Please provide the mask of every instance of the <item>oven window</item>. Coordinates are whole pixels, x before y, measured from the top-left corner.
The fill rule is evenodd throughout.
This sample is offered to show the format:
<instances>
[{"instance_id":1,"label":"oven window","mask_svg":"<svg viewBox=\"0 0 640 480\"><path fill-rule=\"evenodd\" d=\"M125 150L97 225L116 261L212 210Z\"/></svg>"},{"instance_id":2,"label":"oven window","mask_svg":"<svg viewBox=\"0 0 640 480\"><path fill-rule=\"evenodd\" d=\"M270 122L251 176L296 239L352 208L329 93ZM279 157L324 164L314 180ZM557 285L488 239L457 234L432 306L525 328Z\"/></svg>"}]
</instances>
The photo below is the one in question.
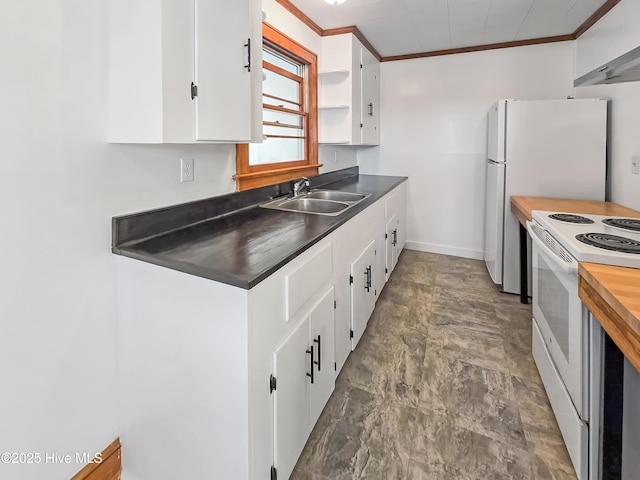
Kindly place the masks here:
<instances>
[{"instance_id":1,"label":"oven window","mask_svg":"<svg viewBox=\"0 0 640 480\"><path fill-rule=\"evenodd\" d=\"M569 361L569 300L570 294L554 272L545 261L543 255L538 255L538 297L537 302L546 322L551 330L555 341L558 345L563 353L566 360Z\"/></svg>"}]
</instances>

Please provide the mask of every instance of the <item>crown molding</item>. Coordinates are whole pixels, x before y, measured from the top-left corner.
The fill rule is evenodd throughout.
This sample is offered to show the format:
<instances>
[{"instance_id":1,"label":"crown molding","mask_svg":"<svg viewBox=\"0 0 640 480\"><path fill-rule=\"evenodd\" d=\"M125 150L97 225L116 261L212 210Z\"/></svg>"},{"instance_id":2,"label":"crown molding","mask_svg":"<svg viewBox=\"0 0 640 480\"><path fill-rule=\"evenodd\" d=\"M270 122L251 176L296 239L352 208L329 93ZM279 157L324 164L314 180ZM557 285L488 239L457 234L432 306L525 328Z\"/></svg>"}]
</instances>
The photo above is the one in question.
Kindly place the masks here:
<instances>
[{"instance_id":1,"label":"crown molding","mask_svg":"<svg viewBox=\"0 0 640 480\"><path fill-rule=\"evenodd\" d=\"M356 26L350 26L346 27L343 27L332 29L323 30L322 36L338 35L341 34L350 33L360 40L361 43L376 57L378 61L383 60L381 56L373 46Z\"/></svg>"},{"instance_id":2,"label":"crown molding","mask_svg":"<svg viewBox=\"0 0 640 480\"><path fill-rule=\"evenodd\" d=\"M622 0L608 0L572 33L561 35L489 44L425 52L401 55L382 57L355 25L324 30L298 8L289 0L275 0L282 6L316 33L321 36L337 35L350 33L357 37L366 48L381 62L395 61L473 52L496 49L533 45L575 40L581 36L616 5Z\"/></svg>"},{"instance_id":3,"label":"crown molding","mask_svg":"<svg viewBox=\"0 0 640 480\"><path fill-rule=\"evenodd\" d=\"M421 58L448 55L482 51L505 48L533 45L574 40L573 34L566 34L557 36L545 37L530 39L514 41L480 45L425 52L411 54L383 57L381 61L384 62L405 60Z\"/></svg>"},{"instance_id":4,"label":"crown molding","mask_svg":"<svg viewBox=\"0 0 640 480\"><path fill-rule=\"evenodd\" d=\"M314 32L321 36L323 35L323 29L305 14L293 4L292 4L290 0L276 0L276 2L283 6L287 10L293 15L310 28Z\"/></svg>"},{"instance_id":5,"label":"crown molding","mask_svg":"<svg viewBox=\"0 0 640 480\"><path fill-rule=\"evenodd\" d=\"M583 34L590 28L616 5L621 1L619 0L608 0L580 26L573 33L575 40Z\"/></svg>"}]
</instances>

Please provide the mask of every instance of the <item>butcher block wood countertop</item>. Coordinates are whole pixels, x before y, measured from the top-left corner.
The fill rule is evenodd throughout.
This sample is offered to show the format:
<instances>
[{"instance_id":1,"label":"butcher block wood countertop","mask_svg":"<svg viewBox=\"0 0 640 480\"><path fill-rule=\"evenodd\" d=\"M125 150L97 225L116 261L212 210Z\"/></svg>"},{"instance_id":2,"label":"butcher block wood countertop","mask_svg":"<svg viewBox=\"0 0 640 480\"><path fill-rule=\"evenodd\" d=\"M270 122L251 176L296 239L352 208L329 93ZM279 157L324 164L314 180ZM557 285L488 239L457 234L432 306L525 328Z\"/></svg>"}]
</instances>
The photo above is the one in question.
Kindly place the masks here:
<instances>
[{"instance_id":1,"label":"butcher block wood countertop","mask_svg":"<svg viewBox=\"0 0 640 480\"><path fill-rule=\"evenodd\" d=\"M637 370L640 371L640 269L636 269L579 262L579 297L600 323L603 328ZM633 217L640 217L640 212L615 203L581 200L560 199L536 197L511 196L511 211L524 226L526 221L531 219L531 211L541 210L561 212Z\"/></svg>"},{"instance_id":2,"label":"butcher block wood countertop","mask_svg":"<svg viewBox=\"0 0 640 480\"><path fill-rule=\"evenodd\" d=\"M597 319L607 333L633 365L640 371L640 269L628 268L589 263L579 263L579 295L582 301Z\"/></svg>"},{"instance_id":3,"label":"butcher block wood countertop","mask_svg":"<svg viewBox=\"0 0 640 480\"><path fill-rule=\"evenodd\" d=\"M531 212L534 210L538 210L571 213L635 217L640 217L640 213L636 210L611 202L549 198L539 197L511 196L511 211L516 217L520 223L526 226L526 220L532 221Z\"/></svg>"}]
</instances>

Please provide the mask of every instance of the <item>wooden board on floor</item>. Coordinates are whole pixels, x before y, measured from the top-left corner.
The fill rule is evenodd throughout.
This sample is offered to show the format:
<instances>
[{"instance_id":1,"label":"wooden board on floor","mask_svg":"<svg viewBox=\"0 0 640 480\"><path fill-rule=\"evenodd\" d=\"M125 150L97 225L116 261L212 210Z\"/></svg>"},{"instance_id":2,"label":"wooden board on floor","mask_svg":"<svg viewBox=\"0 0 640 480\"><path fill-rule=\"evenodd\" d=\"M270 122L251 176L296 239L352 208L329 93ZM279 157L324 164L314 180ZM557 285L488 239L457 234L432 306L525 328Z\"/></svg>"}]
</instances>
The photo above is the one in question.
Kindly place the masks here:
<instances>
[{"instance_id":1,"label":"wooden board on floor","mask_svg":"<svg viewBox=\"0 0 640 480\"><path fill-rule=\"evenodd\" d=\"M121 446L119 438L118 438L101 452L102 461L99 463L89 463L79 472L70 479L73 480L119 480L121 471Z\"/></svg>"}]
</instances>

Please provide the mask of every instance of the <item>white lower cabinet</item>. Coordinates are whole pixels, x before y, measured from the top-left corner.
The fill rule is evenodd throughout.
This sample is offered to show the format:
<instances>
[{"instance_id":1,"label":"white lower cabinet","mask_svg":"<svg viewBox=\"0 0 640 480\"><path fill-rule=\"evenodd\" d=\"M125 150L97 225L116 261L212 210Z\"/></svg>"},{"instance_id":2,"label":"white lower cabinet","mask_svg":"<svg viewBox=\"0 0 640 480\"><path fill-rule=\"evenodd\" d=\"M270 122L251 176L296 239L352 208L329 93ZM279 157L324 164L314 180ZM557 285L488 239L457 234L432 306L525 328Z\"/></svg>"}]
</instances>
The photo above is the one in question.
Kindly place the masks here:
<instances>
[{"instance_id":1,"label":"white lower cabinet","mask_svg":"<svg viewBox=\"0 0 640 480\"><path fill-rule=\"evenodd\" d=\"M400 251L398 240L398 236L399 222L397 214L395 214L385 223L385 276L387 281L397 263Z\"/></svg>"},{"instance_id":2,"label":"white lower cabinet","mask_svg":"<svg viewBox=\"0 0 640 480\"><path fill-rule=\"evenodd\" d=\"M286 479L290 475L312 429L332 393L336 376L364 331L385 280L384 231L394 213L398 219L398 254L404 242L404 182L254 287L246 290L125 257L118 257L118 305L119 367L121 424L119 434L123 447L123 480L197 478L214 478L239 480Z\"/></svg>"},{"instance_id":3,"label":"white lower cabinet","mask_svg":"<svg viewBox=\"0 0 640 480\"><path fill-rule=\"evenodd\" d=\"M375 279L376 261L376 242L373 238L365 249L364 249L350 266L351 319L351 346L354 350L366 328L369 319L374 309L376 300L376 283Z\"/></svg>"},{"instance_id":4,"label":"white lower cabinet","mask_svg":"<svg viewBox=\"0 0 640 480\"><path fill-rule=\"evenodd\" d=\"M308 320L304 320L276 350L273 355L273 367L274 375L270 380L273 391L274 468L282 478L288 478L293 468L310 432L309 414L310 410L309 400L308 363L309 327Z\"/></svg>"},{"instance_id":5,"label":"white lower cabinet","mask_svg":"<svg viewBox=\"0 0 640 480\"><path fill-rule=\"evenodd\" d=\"M332 287L299 323L287 338L276 349L273 354L273 372L270 382L273 388L274 470L280 478L288 478L291 474L309 434L334 389L333 349L334 313L334 296Z\"/></svg>"},{"instance_id":6,"label":"white lower cabinet","mask_svg":"<svg viewBox=\"0 0 640 480\"><path fill-rule=\"evenodd\" d=\"M331 288L315 306L309 315L309 319L311 338L310 344L315 356L313 363L314 378L311 383L310 410L310 427L314 426L335 387L335 379L334 360L335 356L334 341L334 316L335 308L333 287Z\"/></svg>"},{"instance_id":7,"label":"white lower cabinet","mask_svg":"<svg viewBox=\"0 0 640 480\"><path fill-rule=\"evenodd\" d=\"M397 263L400 254L404 247L406 240L406 230L405 226L406 210L406 189L405 184L400 184L385 200L385 281L388 280Z\"/></svg>"}]
</instances>

